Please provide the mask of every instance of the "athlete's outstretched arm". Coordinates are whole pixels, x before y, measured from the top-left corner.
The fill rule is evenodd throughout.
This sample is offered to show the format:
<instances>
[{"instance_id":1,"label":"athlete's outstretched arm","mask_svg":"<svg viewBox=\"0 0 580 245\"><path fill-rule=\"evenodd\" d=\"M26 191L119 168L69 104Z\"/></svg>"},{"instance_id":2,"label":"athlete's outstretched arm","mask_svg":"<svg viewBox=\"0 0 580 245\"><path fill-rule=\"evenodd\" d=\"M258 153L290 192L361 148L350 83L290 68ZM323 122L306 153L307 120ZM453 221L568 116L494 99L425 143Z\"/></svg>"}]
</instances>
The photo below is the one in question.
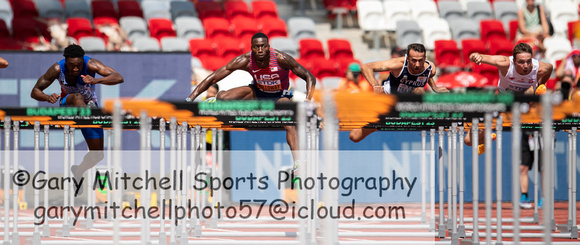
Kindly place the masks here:
<instances>
[{"instance_id":1,"label":"athlete's outstretched arm","mask_svg":"<svg viewBox=\"0 0 580 245\"><path fill-rule=\"evenodd\" d=\"M285 53L277 51L277 56L278 62L286 68L291 70L294 74L303 79L306 83L306 87L307 93L306 98L311 101L316 84L316 79L313 74L296 61L293 57Z\"/></svg>"},{"instance_id":2,"label":"athlete's outstretched arm","mask_svg":"<svg viewBox=\"0 0 580 245\"><path fill-rule=\"evenodd\" d=\"M477 53L471 53L469 57L470 61L479 65L482 63L492 65L500 69L506 68L505 69L509 68L510 63L509 58L505 56L501 55L488 55Z\"/></svg>"},{"instance_id":3,"label":"athlete's outstretched arm","mask_svg":"<svg viewBox=\"0 0 580 245\"><path fill-rule=\"evenodd\" d=\"M373 86L373 90L377 93L383 93L383 88L379 81L377 81L375 77L374 72L390 71L399 70L404 67L404 61L405 57L400 57L384 61L379 61L363 64L361 67L363 77Z\"/></svg>"},{"instance_id":4,"label":"athlete's outstretched arm","mask_svg":"<svg viewBox=\"0 0 580 245\"><path fill-rule=\"evenodd\" d=\"M102 77L98 79L88 75L81 75L84 82L88 84L95 84L114 85L119 84L124 82L124 79L121 74L120 74L112 68L103 64L98 59L91 58L87 63L87 68L91 71L96 73L102 76Z\"/></svg>"},{"instance_id":5,"label":"athlete's outstretched arm","mask_svg":"<svg viewBox=\"0 0 580 245\"><path fill-rule=\"evenodd\" d=\"M553 65L551 64L540 61L539 62L539 67L537 76L538 82L538 84L545 84L549 79L552 73L553 69Z\"/></svg>"},{"instance_id":6,"label":"athlete's outstretched arm","mask_svg":"<svg viewBox=\"0 0 580 245\"><path fill-rule=\"evenodd\" d=\"M239 56L233 59L226 65L218 69L209 75L197 85L193 92L189 95L186 101L192 101L202 93L207 90L210 86L218 82L226 77L236 70L242 70L246 67L249 62L249 54L247 53Z\"/></svg>"},{"instance_id":7,"label":"athlete's outstretched arm","mask_svg":"<svg viewBox=\"0 0 580 245\"><path fill-rule=\"evenodd\" d=\"M433 62L430 62L432 66L432 70L430 76L428 80L428 83L432 90L437 93L449 92L447 88L443 87L438 87L435 82L434 79L434 78L436 75L436 71L437 71L436 67Z\"/></svg>"},{"instance_id":8,"label":"athlete's outstretched arm","mask_svg":"<svg viewBox=\"0 0 580 245\"><path fill-rule=\"evenodd\" d=\"M60 73L60 67L58 63L55 63L48 69L46 73L41 76L37 81L31 92L31 97L36 100L41 101L47 101L50 103L55 103L58 101L59 95L54 93L52 95L48 95L43 92L43 90L50 86L58 77Z\"/></svg>"}]
</instances>

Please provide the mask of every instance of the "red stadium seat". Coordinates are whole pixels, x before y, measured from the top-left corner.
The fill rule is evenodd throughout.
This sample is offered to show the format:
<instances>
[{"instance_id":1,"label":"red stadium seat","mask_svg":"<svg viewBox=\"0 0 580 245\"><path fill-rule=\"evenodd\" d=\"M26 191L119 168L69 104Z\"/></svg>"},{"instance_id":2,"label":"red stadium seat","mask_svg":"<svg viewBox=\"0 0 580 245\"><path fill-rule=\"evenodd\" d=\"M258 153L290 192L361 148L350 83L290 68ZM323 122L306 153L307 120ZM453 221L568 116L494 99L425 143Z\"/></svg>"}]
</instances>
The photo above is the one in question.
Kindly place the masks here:
<instances>
[{"instance_id":1,"label":"red stadium seat","mask_svg":"<svg viewBox=\"0 0 580 245\"><path fill-rule=\"evenodd\" d=\"M358 63L359 65L363 65L362 64L359 60L351 58L341 58L334 61L338 69L338 75L343 76L345 76L344 75L349 67L350 64L353 63Z\"/></svg>"},{"instance_id":2,"label":"red stadium seat","mask_svg":"<svg viewBox=\"0 0 580 245\"><path fill-rule=\"evenodd\" d=\"M285 21L281 19L273 18L261 18L260 21L261 28L263 33L267 35L269 38L278 37L286 37L288 36L287 27Z\"/></svg>"},{"instance_id":3,"label":"red stadium seat","mask_svg":"<svg viewBox=\"0 0 580 245\"><path fill-rule=\"evenodd\" d=\"M462 45L463 61L466 66L472 66L471 62L469 60L469 55L474 52L477 52L483 54L487 54L488 52L482 40L476 39L465 39L461 41Z\"/></svg>"},{"instance_id":4,"label":"red stadium seat","mask_svg":"<svg viewBox=\"0 0 580 245\"><path fill-rule=\"evenodd\" d=\"M14 39L5 37L0 37L0 50L23 50L23 46L20 43L20 42Z\"/></svg>"},{"instance_id":5,"label":"red stadium seat","mask_svg":"<svg viewBox=\"0 0 580 245\"><path fill-rule=\"evenodd\" d=\"M112 1L108 0L94 0L92 1L91 2L91 6L93 18L102 17L118 18L115 8Z\"/></svg>"},{"instance_id":6,"label":"red stadium seat","mask_svg":"<svg viewBox=\"0 0 580 245\"><path fill-rule=\"evenodd\" d=\"M326 9L330 11L331 11L336 8L345 8L348 10L356 10L356 1L350 0L323 0L323 4Z\"/></svg>"},{"instance_id":7,"label":"red stadium seat","mask_svg":"<svg viewBox=\"0 0 580 245\"><path fill-rule=\"evenodd\" d=\"M97 17L93 19L93 23L95 26L102 25L119 25L119 23L118 19L109 17Z\"/></svg>"},{"instance_id":8,"label":"red stadium seat","mask_svg":"<svg viewBox=\"0 0 580 245\"><path fill-rule=\"evenodd\" d=\"M483 64L479 65L474 65L473 68L473 72L481 75L487 78L488 80L487 86L492 86L497 87L499 78L499 72L497 68L493 66L481 63Z\"/></svg>"},{"instance_id":9,"label":"red stadium seat","mask_svg":"<svg viewBox=\"0 0 580 245\"><path fill-rule=\"evenodd\" d=\"M572 44L573 42L574 44L575 32L580 32L580 20L578 20L574 21L568 22L568 38Z\"/></svg>"},{"instance_id":10,"label":"red stadium seat","mask_svg":"<svg viewBox=\"0 0 580 245\"><path fill-rule=\"evenodd\" d=\"M325 9L329 11L329 18L333 18L336 17L336 13L333 11L335 11L339 9L345 9L348 11L356 11L357 9L355 0L324 0L323 3Z\"/></svg>"},{"instance_id":11,"label":"red stadium seat","mask_svg":"<svg viewBox=\"0 0 580 245\"><path fill-rule=\"evenodd\" d=\"M242 17L239 17L232 20L231 26L234 33L234 36L244 42L247 40L245 39L251 39L251 38L255 33L259 32L259 29L257 23L254 19Z\"/></svg>"},{"instance_id":12,"label":"red stadium seat","mask_svg":"<svg viewBox=\"0 0 580 245\"><path fill-rule=\"evenodd\" d=\"M489 47L491 41L494 40L501 39L499 40L507 39L505 30L501 21L497 20L482 20L481 22L480 20L481 40Z\"/></svg>"},{"instance_id":13,"label":"red stadium seat","mask_svg":"<svg viewBox=\"0 0 580 245\"><path fill-rule=\"evenodd\" d=\"M252 1L252 10L254 17L254 18L258 19L267 18L278 18L278 16L276 4L274 1L262 0Z\"/></svg>"},{"instance_id":14,"label":"red stadium seat","mask_svg":"<svg viewBox=\"0 0 580 245\"><path fill-rule=\"evenodd\" d=\"M225 15L221 5L219 2L207 1L198 1L195 5L195 7L198 13L200 19L203 20L210 17L216 17L221 18L225 17Z\"/></svg>"},{"instance_id":15,"label":"red stadium seat","mask_svg":"<svg viewBox=\"0 0 580 245\"><path fill-rule=\"evenodd\" d=\"M321 79L325 77L334 76L339 76L337 68L334 62L324 58L316 58L311 60L312 68L311 70L314 76L320 80Z\"/></svg>"},{"instance_id":16,"label":"red stadium seat","mask_svg":"<svg viewBox=\"0 0 580 245\"><path fill-rule=\"evenodd\" d=\"M519 29L518 25L518 21L516 20L511 20L509 23L509 40L513 42L514 42L517 35L518 29Z\"/></svg>"},{"instance_id":17,"label":"red stadium seat","mask_svg":"<svg viewBox=\"0 0 580 245\"><path fill-rule=\"evenodd\" d=\"M197 57L201 60L202 60L208 57L216 56L216 52L214 48L214 46L211 40L207 39L190 39L189 42L190 46L190 50L193 56Z\"/></svg>"},{"instance_id":18,"label":"red stadium seat","mask_svg":"<svg viewBox=\"0 0 580 245\"><path fill-rule=\"evenodd\" d=\"M299 45L300 59L306 60L310 60L320 58L325 58L325 54L322 43L321 41L317 39L306 38L299 41Z\"/></svg>"},{"instance_id":19,"label":"red stadium seat","mask_svg":"<svg viewBox=\"0 0 580 245\"><path fill-rule=\"evenodd\" d=\"M13 36L15 40L31 43L39 43L39 37L41 34L36 21L32 19L25 17L17 17L12 20Z\"/></svg>"},{"instance_id":20,"label":"red stadium seat","mask_svg":"<svg viewBox=\"0 0 580 245\"><path fill-rule=\"evenodd\" d=\"M218 56L211 56L207 57L203 58L205 59L201 59L202 64L206 69L214 71L226 65L229 61L229 60L223 58Z\"/></svg>"},{"instance_id":21,"label":"red stadium seat","mask_svg":"<svg viewBox=\"0 0 580 245\"><path fill-rule=\"evenodd\" d=\"M173 23L171 19L159 18L153 18L148 20L148 24L150 32L151 37L157 38L159 41L164 37L176 37L176 33L173 27Z\"/></svg>"},{"instance_id":22,"label":"red stadium seat","mask_svg":"<svg viewBox=\"0 0 580 245\"><path fill-rule=\"evenodd\" d=\"M117 2L119 18L122 17L130 16L134 16L143 18L143 13L140 5L138 1L132 0L120 0Z\"/></svg>"},{"instance_id":23,"label":"red stadium seat","mask_svg":"<svg viewBox=\"0 0 580 245\"><path fill-rule=\"evenodd\" d=\"M306 69L310 71L312 71L312 65L311 60L307 59L304 59L300 58L295 60ZM294 80L295 79L299 77L292 72L290 72L289 78L290 78Z\"/></svg>"},{"instance_id":24,"label":"red stadium seat","mask_svg":"<svg viewBox=\"0 0 580 245\"><path fill-rule=\"evenodd\" d=\"M514 47L513 43L508 40L495 40L491 46L490 44L489 50L489 54L492 55L498 55L511 56L513 52L513 47Z\"/></svg>"},{"instance_id":25,"label":"red stadium seat","mask_svg":"<svg viewBox=\"0 0 580 245\"><path fill-rule=\"evenodd\" d=\"M221 38L213 40L217 51L217 55L227 60L230 60L242 54L242 50L240 46L240 40L239 40L235 38Z\"/></svg>"},{"instance_id":26,"label":"red stadium seat","mask_svg":"<svg viewBox=\"0 0 580 245\"><path fill-rule=\"evenodd\" d=\"M354 58L353 50L352 50L350 42L346 39L329 39L327 42L329 54L329 58L332 60L335 59L350 58L350 59Z\"/></svg>"},{"instance_id":27,"label":"red stadium seat","mask_svg":"<svg viewBox=\"0 0 580 245\"><path fill-rule=\"evenodd\" d=\"M0 19L0 38L10 38L11 36L10 31L7 26L6 22L2 19Z\"/></svg>"},{"instance_id":28,"label":"red stadium seat","mask_svg":"<svg viewBox=\"0 0 580 245\"><path fill-rule=\"evenodd\" d=\"M453 40L436 40L434 43L435 58L435 62L439 68L446 69L444 68L459 67L463 67L461 60L461 55L456 42Z\"/></svg>"},{"instance_id":29,"label":"red stadium seat","mask_svg":"<svg viewBox=\"0 0 580 245\"><path fill-rule=\"evenodd\" d=\"M38 18L39 14L35 4L34 1L30 0L20 0L16 1L12 1L14 18L15 17L36 18Z\"/></svg>"},{"instance_id":30,"label":"red stadium seat","mask_svg":"<svg viewBox=\"0 0 580 245\"><path fill-rule=\"evenodd\" d=\"M94 31L91 23L88 19L84 18L76 17L71 17L66 20L68 27L68 36L70 36L78 40L82 37L89 36L94 36Z\"/></svg>"},{"instance_id":31,"label":"red stadium seat","mask_svg":"<svg viewBox=\"0 0 580 245\"><path fill-rule=\"evenodd\" d=\"M230 24L228 20L222 17L220 18L214 17L210 17L212 18L207 18L202 20L206 35L206 38L213 39L224 37L233 37L233 35L230 31Z\"/></svg>"},{"instance_id":32,"label":"red stadium seat","mask_svg":"<svg viewBox=\"0 0 580 245\"><path fill-rule=\"evenodd\" d=\"M228 1L224 2L224 6L226 17L226 18L231 20L237 17L246 17L253 18L253 17L250 13L247 5L245 1L241 0L235 0L233 1Z\"/></svg>"}]
</instances>

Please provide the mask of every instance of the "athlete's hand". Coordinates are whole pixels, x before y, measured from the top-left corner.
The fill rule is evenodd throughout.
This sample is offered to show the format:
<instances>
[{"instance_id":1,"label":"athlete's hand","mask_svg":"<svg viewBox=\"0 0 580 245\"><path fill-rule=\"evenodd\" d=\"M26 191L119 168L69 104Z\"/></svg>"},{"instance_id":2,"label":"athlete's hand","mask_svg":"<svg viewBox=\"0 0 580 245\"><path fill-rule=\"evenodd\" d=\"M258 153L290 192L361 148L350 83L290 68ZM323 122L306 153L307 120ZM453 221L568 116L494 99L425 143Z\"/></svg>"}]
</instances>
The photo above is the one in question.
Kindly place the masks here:
<instances>
[{"instance_id":1,"label":"athlete's hand","mask_svg":"<svg viewBox=\"0 0 580 245\"><path fill-rule=\"evenodd\" d=\"M482 54L476 53L472 53L469 57L470 61L477 64L478 65L480 65L483 59L484 58L480 55Z\"/></svg>"},{"instance_id":2,"label":"athlete's hand","mask_svg":"<svg viewBox=\"0 0 580 245\"><path fill-rule=\"evenodd\" d=\"M89 84L95 84L97 83L95 79L93 79L95 78L89 75L81 75L82 80L83 78L84 83Z\"/></svg>"},{"instance_id":3,"label":"athlete's hand","mask_svg":"<svg viewBox=\"0 0 580 245\"><path fill-rule=\"evenodd\" d=\"M52 104L56 103L60 97L61 96L55 93L54 93L47 98L47 102L48 102Z\"/></svg>"},{"instance_id":4,"label":"athlete's hand","mask_svg":"<svg viewBox=\"0 0 580 245\"><path fill-rule=\"evenodd\" d=\"M383 87L379 85L374 85L373 87L373 91L377 94L383 94L385 93Z\"/></svg>"},{"instance_id":5,"label":"athlete's hand","mask_svg":"<svg viewBox=\"0 0 580 245\"><path fill-rule=\"evenodd\" d=\"M437 87L433 90L437 93L445 93L450 91L445 87Z\"/></svg>"}]
</instances>

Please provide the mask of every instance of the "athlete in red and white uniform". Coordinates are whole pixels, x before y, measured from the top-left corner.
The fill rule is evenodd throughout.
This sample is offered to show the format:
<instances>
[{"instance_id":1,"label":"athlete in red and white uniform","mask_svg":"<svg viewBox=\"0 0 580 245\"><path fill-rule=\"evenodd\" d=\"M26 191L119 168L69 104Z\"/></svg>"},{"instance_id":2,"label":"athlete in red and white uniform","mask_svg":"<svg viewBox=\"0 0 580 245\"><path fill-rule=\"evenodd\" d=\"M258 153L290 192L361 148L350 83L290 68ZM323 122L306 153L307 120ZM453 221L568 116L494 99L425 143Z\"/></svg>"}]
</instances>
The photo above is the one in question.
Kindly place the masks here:
<instances>
[{"instance_id":1,"label":"athlete in red and white uniform","mask_svg":"<svg viewBox=\"0 0 580 245\"><path fill-rule=\"evenodd\" d=\"M532 49L527 43L520 43L514 47L513 56L509 57L501 55L487 55L476 53L470 54L470 60L478 65L482 63L492 65L498 68L500 77L498 87L499 92L507 92L533 94L538 85L546 83L552 73L553 67L552 65L532 58Z\"/></svg>"},{"instance_id":2,"label":"athlete in red and white uniform","mask_svg":"<svg viewBox=\"0 0 580 245\"><path fill-rule=\"evenodd\" d=\"M192 101L212 85L218 82L236 70L244 70L250 73L253 77L253 81L250 85L231 89L226 91L220 91L217 96L218 100L264 99L272 99L278 102L289 102L292 94L289 88L288 73L291 71L306 82L307 93L306 98L311 101L316 83L315 76L297 62L289 55L283 52L270 48L268 37L262 33L257 33L252 37L251 44L251 51L236 57L226 65L218 69L205 78L194 90L185 101ZM291 150L295 161L297 160L298 140L296 126L285 126L287 141Z\"/></svg>"},{"instance_id":3,"label":"athlete in red and white uniform","mask_svg":"<svg viewBox=\"0 0 580 245\"><path fill-rule=\"evenodd\" d=\"M498 91L528 94L533 94L538 85L546 83L552 73L553 67L552 65L532 58L532 49L528 44L520 43L513 48L513 56L509 57L498 55L485 55L477 53L472 53L469 58L473 62L477 64L485 63L497 67L499 71L500 78L498 86ZM528 172L531 168L533 161L533 146L529 145L529 141L531 136L524 133L522 137L520 172L519 178L522 195L520 202L520 207L525 208L532 208L527 194L529 181L528 176ZM470 131L466 136L465 143L471 146ZM479 142L483 142L484 134L481 130L479 136Z\"/></svg>"}]
</instances>

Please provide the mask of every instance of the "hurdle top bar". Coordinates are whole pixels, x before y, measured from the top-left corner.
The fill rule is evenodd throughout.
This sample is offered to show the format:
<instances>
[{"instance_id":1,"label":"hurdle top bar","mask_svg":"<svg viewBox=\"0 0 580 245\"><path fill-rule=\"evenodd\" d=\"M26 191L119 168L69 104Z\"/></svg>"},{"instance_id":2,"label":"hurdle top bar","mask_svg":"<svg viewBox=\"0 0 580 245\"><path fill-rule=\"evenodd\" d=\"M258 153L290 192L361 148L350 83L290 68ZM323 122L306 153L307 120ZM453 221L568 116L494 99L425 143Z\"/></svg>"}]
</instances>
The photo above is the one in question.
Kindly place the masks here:
<instances>
[{"instance_id":1,"label":"hurdle top bar","mask_svg":"<svg viewBox=\"0 0 580 245\"><path fill-rule=\"evenodd\" d=\"M447 127L454 123L464 126L469 131L471 119L482 118L485 113L491 112L495 118L501 115L503 119L503 130L511 130L511 103L518 102L525 106L522 115L522 130L536 130L541 128L542 117L541 113L542 109L538 103L540 96L527 96L504 93L498 94L488 91L478 92L412 95L403 95L399 96L369 93L359 93L355 94L340 92L328 94L317 92L314 97L316 106L310 108L323 107L322 96L334 96L337 108L336 112L341 130L350 130L356 128L375 128L380 130L411 131L427 130L441 126ZM230 101L217 101L213 103L192 103L150 100L118 99L121 103L124 116L123 129L139 129L139 116L143 111L153 118L152 127L158 130L160 118L169 121L173 117L180 122L186 122L191 127L220 128L225 130L278 129L286 125L296 125L296 117L297 103L278 103L268 100ZM0 108L0 120L9 115L13 121L21 121L21 129L32 128L32 122L38 121L42 124L58 128L66 125L79 128L87 127L102 128L111 128L113 103L117 100L106 100L102 109L94 109L83 107L45 107L23 108ZM553 109L554 130L568 129L580 126L580 99L555 103ZM314 110L308 115L324 117L323 110Z\"/></svg>"}]
</instances>

